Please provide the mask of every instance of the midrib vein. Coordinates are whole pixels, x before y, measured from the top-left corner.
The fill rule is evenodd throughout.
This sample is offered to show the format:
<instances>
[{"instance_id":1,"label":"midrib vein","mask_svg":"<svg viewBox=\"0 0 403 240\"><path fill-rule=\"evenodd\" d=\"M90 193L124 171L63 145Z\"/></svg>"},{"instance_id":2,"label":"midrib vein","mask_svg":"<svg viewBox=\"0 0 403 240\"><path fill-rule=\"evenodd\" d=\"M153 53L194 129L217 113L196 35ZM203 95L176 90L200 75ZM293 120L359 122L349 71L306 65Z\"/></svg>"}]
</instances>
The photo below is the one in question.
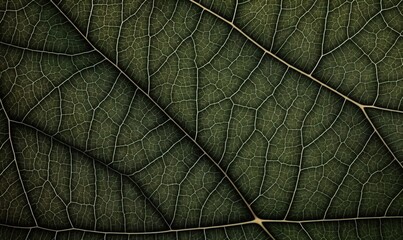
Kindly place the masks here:
<instances>
[{"instance_id":1,"label":"midrib vein","mask_svg":"<svg viewBox=\"0 0 403 240\"><path fill-rule=\"evenodd\" d=\"M94 230L90 229L74 228L56 229L38 226L22 226L12 225L0 223L0 227L1 226L19 229L41 229L46 231L59 232L78 231L96 233L100 234L121 235L150 235L183 232L210 230L217 229L234 227L252 224L256 224L256 221L252 220L253 221L246 221L229 224L199 227L194 227L175 229L140 232L128 231L130 232L110 231ZM277 220L261 219L262 223L274 223L297 224L316 223L337 222L360 221L380 221L384 219L389 220L397 219L403 220L403 216L382 216L380 217L362 217L346 218L324 219L302 220Z\"/></svg>"},{"instance_id":2,"label":"midrib vein","mask_svg":"<svg viewBox=\"0 0 403 240\"><path fill-rule=\"evenodd\" d=\"M173 122L179 130L195 144L210 160L219 170L228 181L239 196L248 209L251 214L255 219L251 222L259 223L270 237L274 239L268 231L264 227L259 217L255 213L238 188L232 180L224 170L210 155L195 139L190 136L188 132L184 130L182 126L168 113L143 89L124 71L113 61L110 59L91 42L81 31L75 24L59 7L53 0L51 0L52 5L55 7L76 30L88 44L106 60L120 72L124 76L148 98L155 106L169 118L169 120Z\"/></svg>"},{"instance_id":3,"label":"midrib vein","mask_svg":"<svg viewBox=\"0 0 403 240\"><path fill-rule=\"evenodd\" d=\"M377 129L369 117L365 109L367 108L371 108L385 111L389 111L403 114L403 111L393 109L389 109L372 105L368 105L362 104L358 102L347 96L316 78L311 74L307 73L300 69L294 66L270 51L260 44L247 34L241 29L232 22L223 17L210 9L199 3L194 0L188 0L199 7L205 11L211 14L224 22L229 25L238 32L246 38L257 47L273 58L297 72L306 77L334 93L342 97L348 101L359 107L375 132L387 149L393 157L396 162L403 168L403 163L400 162L395 155Z\"/></svg>"}]
</instances>

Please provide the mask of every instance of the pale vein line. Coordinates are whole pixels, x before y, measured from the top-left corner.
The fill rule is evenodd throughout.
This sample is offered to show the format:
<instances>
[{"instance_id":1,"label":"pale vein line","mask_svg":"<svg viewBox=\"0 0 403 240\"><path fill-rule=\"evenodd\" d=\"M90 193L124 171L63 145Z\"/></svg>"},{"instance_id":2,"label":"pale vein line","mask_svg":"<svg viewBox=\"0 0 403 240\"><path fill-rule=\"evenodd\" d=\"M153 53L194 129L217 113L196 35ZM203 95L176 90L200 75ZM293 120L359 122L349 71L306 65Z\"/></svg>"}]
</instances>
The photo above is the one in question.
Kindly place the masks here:
<instances>
[{"instance_id":1,"label":"pale vein line","mask_svg":"<svg viewBox=\"0 0 403 240\"><path fill-rule=\"evenodd\" d=\"M321 219L301 220L277 220L263 219L263 222L285 223L298 223L296 224L303 223L309 223L328 222L336 222L353 221L372 220L392 219L399 219L403 220L403 216L380 216L378 217L357 217L337 218Z\"/></svg>"},{"instance_id":2,"label":"pale vein line","mask_svg":"<svg viewBox=\"0 0 403 240\"><path fill-rule=\"evenodd\" d=\"M326 33L327 26L329 15L330 9L329 11L330 0L327 0L326 15L324 21L324 26L322 36L323 34L322 38L321 49L321 54L315 66L312 70L310 74L312 74L319 65L319 64L324 56L324 45Z\"/></svg>"},{"instance_id":3,"label":"pale vein line","mask_svg":"<svg viewBox=\"0 0 403 240\"><path fill-rule=\"evenodd\" d=\"M305 233L309 238L311 240L313 240L309 233L308 232L304 227L302 224L303 223L299 223L300 226Z\"/></svg>"},{"instance_id":4,"label":"pale vein line","mask_svg":"<svg viewBox=\"0 0 403 240\"><path fill-rule=\"evenodd\" d=\"M403 169L403 163L399 161L388 145L383 138L371 120L368 115L364 108L361 108L365 116L374 130L375 132L378 136L382 142L388 150L392 155L393 157Z\"/></svg>"},{"instance_id":5,"label":"pale vein line","mask_svg":"<svg viewBox=\"0 0 403 240\"><path fill-rule=\"evenodd\" d=\"M400 197L403 191L403 187L390 202L388 206L385 211L385 215L387 214L390 208L397 198Z\"/></svg>"},{"instance_id":6,"label":"pale vein line","mask_svg":"<svg viewBox=\"0 0 403 240\"><path fill-rule=\"evenodd\" d=\"M366 108L370 108L379 110L392 112L397 113L403 114L403 110L391 109L386 108L382 107L380 107L373 105L368 105L364 107Z\"/></svg>"},{"instance_id":7,"label":"pale vein line","mask_svg":"<svg viewBox=\"0 0 403 240\"><path fill-rule=\"evenodd\" d=\"M17 45L13 43L9 43L1 41L0 40L0 44L9 47L16 48L21 50L26 51L37 53L43 53L51 55L63 56L70 57L74 57L92 53L93 52L96 50L91 50L82 52L74 53L69 53L57 52L45 50L37 49L30 47L24 47Z\"/></svg>"},{"instance_id":8,"label":"pale vein line","mask_svg":"<svg viewBox=\"0 0 403 240\"><path fill-rule=\"evenodd\" d=\"M92 16L93 12L94 4L93 0L91 0L91 6L90 13L89 13L87 25L86 32L85 36L88 37L90 26ZM52 2L51 0L52 4L54 4L53 1Z\"/></svg>"},{"instance_id":9,"label":"pale vein line","mask_svg":"<svg viewBox=\"0 0 403 240\"><path fill-rule=\"evenodd\" d=\"M123 27L124 19L124 0L121 1L120 18L120 24L116 40L115 49L115 54L116 64L118 64L119 60L119 46L121 31Z\"/></svg>"},{"instance_id":10,"label":"pale vein line","mask_svg":"<svg viewBox=\"0 0 403 240\"><path fill-rule=\"evenodd\" d=\"M10 163L0 172L0 176L5 176L2 174L6 174L5 173L14 163L14 161L10 161ZM7 190L4 191L4 192L0 194L1 196L7 192ZM9 142L9 139L8 139L4 142L7 143ZM3 148L1 147L0 147L1 150Z\"/></svg>"},{"instance_id":11,"label":"pale vein line","mask_svg":"<svg viewBox=\"0 0 403 240\"><path fill-rule=\"evenodd\" d=\"M153 14L154 8L154 4L155 6L154 0L152 0L152 6L149 14L148 21L147 34L148 38L147 57L146 65L147 71L147 79L148 85L147 90L147 94L150 94L151 88L151 83L150 66L150 61L151 43L152 38L151 33L151 29L150 24L151 26L151 19Z\"/></svg>"}]
</instances>

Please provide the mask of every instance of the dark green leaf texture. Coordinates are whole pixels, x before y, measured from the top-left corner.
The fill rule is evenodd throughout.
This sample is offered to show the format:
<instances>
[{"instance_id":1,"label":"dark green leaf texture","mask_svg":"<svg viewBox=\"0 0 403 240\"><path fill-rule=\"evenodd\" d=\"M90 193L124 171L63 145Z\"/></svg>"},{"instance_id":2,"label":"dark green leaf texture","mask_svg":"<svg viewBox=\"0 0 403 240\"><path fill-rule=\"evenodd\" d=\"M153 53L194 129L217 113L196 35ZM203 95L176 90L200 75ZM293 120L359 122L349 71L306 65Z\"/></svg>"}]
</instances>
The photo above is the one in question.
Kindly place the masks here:
<instances>
[{"instance_id":1,"label":"dark green leaf texture","mask_svg":"<svg viewBox=\"0 0 403 240\"><path fill-rule=\"evenodd\" d=\"M270 1L79 0L3 0L0 7L0 239L313 239L403 239L403 2L395 0L311 1L294 0Z\"/></svg>"}]
</instances>

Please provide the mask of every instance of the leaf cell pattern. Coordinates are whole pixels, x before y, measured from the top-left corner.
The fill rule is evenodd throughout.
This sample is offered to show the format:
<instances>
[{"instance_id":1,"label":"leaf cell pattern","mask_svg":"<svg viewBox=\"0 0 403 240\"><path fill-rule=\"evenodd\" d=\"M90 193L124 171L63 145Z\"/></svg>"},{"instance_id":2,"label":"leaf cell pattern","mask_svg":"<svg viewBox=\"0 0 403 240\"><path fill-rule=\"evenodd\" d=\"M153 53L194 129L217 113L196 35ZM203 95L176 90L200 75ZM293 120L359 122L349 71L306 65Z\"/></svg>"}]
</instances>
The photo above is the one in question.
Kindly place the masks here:
<instances>
[{"instance_id":1,"label":"leaf cell pattern","mask_svg":"<svg viewBox=\"0 0 403 240\"><path fill-rule=\"evenodd\" d=\"M403 11L403 1L333 1L327 0L235 1L193 0L188 1L86 0L30 0L6 1L0 3L0 235L4 239L401 239L403 223Z\"/></svg>"}]
</instances>

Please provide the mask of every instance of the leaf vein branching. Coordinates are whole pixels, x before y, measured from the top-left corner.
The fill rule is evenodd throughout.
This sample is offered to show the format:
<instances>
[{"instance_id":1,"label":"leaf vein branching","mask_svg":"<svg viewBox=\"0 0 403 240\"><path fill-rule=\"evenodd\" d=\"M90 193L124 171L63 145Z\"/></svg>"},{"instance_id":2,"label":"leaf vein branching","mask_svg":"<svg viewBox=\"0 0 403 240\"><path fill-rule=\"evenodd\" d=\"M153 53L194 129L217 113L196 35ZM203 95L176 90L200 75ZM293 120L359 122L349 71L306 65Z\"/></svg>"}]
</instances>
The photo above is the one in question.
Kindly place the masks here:
<instances>
[{"instance_id":1,"label":"leaf vein branching","mask_svg":"<svg viewBox=\"0 0 403 240\"><path fill-rule=\"evenodd\" d=\"M358 102L346 95L345 95L332 87L326 84L315 77L311 74L305 72L289 63L264 47L232 22L221 16L217 13L199 3L194 0L189 0L191 2L207 12L218 18L230 26L241 34L257 47L278 61L304 76L308 78L334 93L341 97L342 97L355 105L361 109L365 117L368 121L376 133L395 160L403 169L403 164L399 161L389 146L388 146L376 127L372 122L367 113L365 109L368 108L372 108L381 109L385 111L390 111L402 113L403 111L384 108L379 107L374 105L368 105L362 104Z\"/></svg>"},{"instance_id":2,"label":"leaf vein branching","mask_svg":"<svg viewBox=\"0 0 403 240\"><path fill-rule=\"evenodd\" d=\"M21 125L34 130L43 135L47 137L56 141L62 145L67 147L75 151L92 160L93 160L94 164L96 163L101 165L115 173L127 177L128 180L136 186L140 193L148 202L162 218L162 219L166 224L169 228L170 226L167 220L161 211L145 193L135 180L134 181L133 177L127 174L121 172L114 168L109 164L107 164L104 162L90 155L85 151L81 149L71 145L60 139L55 136L50 135L43 131L30 124L24 122L20 122L15 120L10 120L10 124L12 123L17 125ZM21 180L21 175L20 178Z\"/></svg>"},{"instance_id":3,"label":"leaf vein branching","mask_svg":"<svg viewBox=\"0 0 403 240\"><path fill-rule=\"evenodd\" d=\"M24 195L34 222L31 226L16 226L0 222L0 227L19 229L28 231L27 239L32 230L36 229L54 233L57 239L59 233L74 231L103 234L105 239L109 235L146 235L175 233L177 238L181 232L196 231L203 231L204 237L207 238L206 230L221 229L228 238L227 228L240 227L244 231L243 226L256 224L260 226L261 234L266 233L270 238L275 239L269 229L271 223L278 223L295 224L300 226L300 231L304 232L308 238L312 239L305 224L312 223L341 222L350 221L355 224L356 237L359 238L358 229L358 221L380 221L393 219L403 221L403 216L388 215L389 209L403 193L403 189L398 189L390 198L390 202L382 216L360 217L360 210L364 194L364 188L376 174L382 173L396 161L403 169L403 162L401 162L378 130L378 126L371 120L368 110L373 109L403 114L403 110L399 110L400 105L395 109L388 109L389 105L377 106L380 85L378 77L377 63L383 60L392 47L385 53L383 58L376 62L372 62L369 55L353 40L368 24L371 20L381 15L387 25L382 12L388 9L383 8L367 20L365 24L353 33L349 33L352 8L352 3L350 3L350 12L347 27L347 39L329 51L324 52L325 33L327 29L330 0L327 1L327 8L324 23L320 57L310 73L294 65L278 54L292 34L287 37L277 51L273 51L273 46L283 9L282 2L278 13L270 48L261 44L240 26L235 25L238 5L238 1L236 1L232 19L229 20L207 6L195 0L189 0L194 7L200 9L200 15L198 21L191 34L183 38L155 71L150 68L151 60L152 40L162 29L153 34L151 30L153 14L156 10L153 0L148 18L143 24L147 24L146 37L148 37L146 55L146 75L144 80L148 83L143 87L128 73L126 73L127 68L119 65L119 45L121 38L121 33L124 23L139 12L147 1L143 1L137 11L124 19L124 0L121 0L120 15L120 25L114 47L116 51L114 57L110 57L89 38L91 25L95 24L94 4L94 0L90 0L90 10L85 29L81 30L72 18L60 7L57 1L51 0L49 4L57 10L56 16L65 17L65 22L71 25L83 39L83 43L88 43L90 48L78 53L47 51L45 47L41 49L36 49L29 46L34 34L30 36L27 47L0 41L0 45L8 49L15 48L23 51L20 63L26 52L38 53L42 56L46 54L68 57L74 57L89 54L99 55L102 59L89 66L74 71L55 85L38 99L20 119L13 119L7 112L0 97L0 111L3 110L5 117L4 128L8 127L8 137L0 145L0 149L10 143L12 155L1 172L0 176L15 164L19 180L14 181L9 187L20 182L23 193L19 196ZM279 132L277 127L269 140L262 131L257 128L258 111L267 100L274 95L278 85L280 85L290 69L302 76L311 80L310 85L318 84L319 90L316 95L314 103L306 114L301 126L299 139L302 147L299 160L294 167L299 169L291 199L284 219L269 219L259 218L252 206L256 200L270 190L263 191L268 161L265 161L260 185L259 194L255 199L249 202L240 189L238 180L242 177L229 175L229 170L236 158L252 138L253 134L257 132L267 141L266 158L267 158L272 140ZM90 160L93 168L95 185L96 190L93 205L97 205L98 184L97 179L97 164L107 169L109 173L117 174L120 178L120 193L124 223L123 230L117 231L103 231L97 229L97 213L94 206L95 229L76 228L70 219L71 215L67 214L71 227L59 229L38 224L29 194L26 190L19 166L19 156L20 152L16 152L14 148L12 130L17 126L22 126L34 130L38 141L38 135L44 135L51 140L48 154L47 178L42 187L48 183L57 197L67 209L72 200L73 151L79 153ZM302 163L305 149L312 145L331 129L340 117L346 102L350 102L362 111L362 121L370 132L370 136L365 139L366 143L359 153L355 152L356 157L349 165L341 163L349 167L339 176L343 178L332 196L325 194L329 199L327 207L323 215L318 216L322 219L306 219L288 220L288 216L293 206L299 188L301 172L308 168L304 168ZM225 98L231 100L232 106L226 128L226 136L223 143L224 149L219 159L214 159L210 153L203 146L198 139L199 125L199 114L207 109L210 105L202 109L199 105L199 80L199 71L210 64L222 51L234 30L245 38L241 51L250 42L254 48L262 50L263 53L259 61L245 80L231 96ZM194 56L193 60L196 71L196 90L195 94L196 114L196 130L194 135L184 127L182 122L172 115L167 110L173 102L166 105L160 104L159 100L151 95L152 89L151 78L167 65L171 56L177 55L176 51L190 39L193 45L195 56L197 55L196 44L194 37L202 18L206 13L213 16L215 21L227 24L229 30L224 42L220 47L205 64L199 66ZM62 139L58 133L62 122L63 114L60 115L58 130L53 135L48 133L26 120L33 111L44 102L47 97L58 91L60 103L60 112L62 113L62 101L61 86L72 79L77 74L81 74L83 70L93 68L104 62L110 65L119 72L108 92L93 110L84 146L78 146ZM116 155L116 150L120 147L118 141L121 131L127 120L135 98L139 91L162 113L166 116L165 121L153 129L149 129L143 138L125 146L129 146L144 139L155 130L168 122L172 122L176 130L180 131L181 137L171 144L169 149L150 161L141 168L129 173L113 165ZM332 53L349 41L352 41L360 50L375 66L375 73L378 87L375 100L369 104L362 104L348 93L316 77L314 73L324 56ZM266 55L287 67L279 83L258 108L246 107L255 111L253 130L238 149L235 155L226 167L222 166L221 162L224 158L229 144L230 128L235 106L242 106L233 101L232 97L246 84L254 72L258 69ZM136 180L136 174L146 169L161 158L184 139L190 140L200 154L197 161L187 166L187 172L176 184L178 188L172 218L165 216L163 207L154 202L153 194L149 194ZM352 173L352 166L364 154L368 142L376 137L379 139L393 159L389 164L382 169L375 171L364 183L353 176L361 185L360 197L356 217L326 218L336 196L347 179ZM121 80L127 80L136 88L126 112L118 127L114 142L111 159L104 160L103 158L94 157L89 146L91 133L97 110L106 100L115 89L115 84ZM179 200L183 193L182 185L192 173L199 162L205 156L209 162L220 171L220 177L215 188L208 194L199 210L200 216L198 225L186 228L176 228L171 227L178 217ZM202 218L207 204L213 194L217 193L217 189L224 180L228 181L232 189L239 196L238 201L242 201L243 205L254 219L235 222L229 222L208 226L202 226ZM166 226L162 230L148 231L144 223L144 230L134 231L127 231L124 200L123 183L123 178L127 178L140 196L145 199L145 205L149 205L159 216ZM325 89L343 100L343 105L333 121L321 134L309 142L304 138L302 131L309 116L312 112L322 90ZM50 156L54 148L54 142L68 148L70 155L70 176L69 182L70 195L66 202L56 190L55 185L50 182ZM294 32L298 30L298 25L303 17L314 7L317 0L302 15L295 26ZM177 79L177 75L171 88L171 99ZM298 99L295 97L290 105L290 109ZM394 46L402 35L400 34L392 45ZM177 1L171 19L174 14L179 1ZM33 25L35 32L39 22ZM6 10L10 3L6 0ZM285 115L281 124L285 123L286 117ZM5 14L2 15L0 23L3 21ZM396 30L388 26L394 31L399 34ZM14 86L12 84L9 94ZM7 194L8 190L2 194ZM6 98L8 94L3 97Z\"/></svg>"},{"instance_id":4,"label":"leaf vein branching","mask_svg":"<svg viewBox=\"0 0 403 240\"><path fill-rule=\"evenodd\" d=\"M73 73L68 77L60 83L57 85L40 99L38 99L38 100L34 106L30 107L30 108L24 116L23 116L21 121L25 121L25 120L30 114L33 111L49 96L56 90L60 90L60 89L64 84L68 82L72 79L77 75L88 69L94 68L95 67L100 64L101 64L106 60L102 60L90 66L85 67L81 69L80 69Z\"/></svg>"},{"instance_id":5,"label":"leaf vein branching","mask_svg":"<svg viewBox=\"0 0 403 240\"><path fill-rule=\"evenodd\" d=\"M290 202L289 206L285 215L285 218L287 218L293 206L294 200L295 199L299 184L300 184L300 181L302 169L302 165L305 152L305 148L304 143L305 145L304 138L302 132L303 132L302 129L304 127L305 123L306 120L309 115L309 114L313 109L315 105L313 103L311 107L303 119L300 133L301 149L299 160L298 171L295 183L294 189ZM316 95L314 102L316 102L322 90L322 87L320 87Z\"/></svg>"},{"instance_id":6,"label":"leaf vein branching","mask_svg":"<svg viewBox=\"0 0 403 240\"><path fill-rule=\"evenodd\" d=\"M344 183L349 175L352 167L357 160L364 152L365 148L362 148L361 152L358 153L355 159L353 159L349 165L347 170L343 177L343 178L340 183L341 184L338 184L337 188L334 192L333 196L330 199L326 209L324 213L324 218L326 218L328 212L341 188L341 187ZM371 140L374 133L372 133L368 138L365 144L365 146L367 145L370 140Z\"/></svg>"},{"instance_id":7,"label":"leaf vein branching","mask_svg":"<svg viewBox=\"0 0 403 240\"><path fill-rule=\"evenodd\" d=\"M26 200L31 214L36 226L38 226L37 220L32 208L27 192L21 176L21 174L18 163L12 139L11 128L11 121L12 121L9 117L7 112L4 106L2 99L0 97L0 106L4 112L5 115L7 119L8 135L9 140L13 157L13 161L11 162L14 162L16 167L20 183Z\"/></svg>"},{"instance_id":8,"label":"leaf vein branching","mask_svg":"<svg viewBox=\"0 0 403 240\"><path fill-rule=\"evenodd\" d=\"M91 42L86 35L81 32L81 31L75 24L59 7L54 1L51 1L53 5L68 22L72 25L88 44L120 72L146 96L147 96L152 103L172 121L180 131L188 137L196 146L198 148L204 153L219 170L229 182L233 188L237 193L252 215L255 219L259 219L247 201L238 188L232 180L219 164L210 156L203 147L201 147L199 143L192 137L190 135L177 121L168 114L165 109L159 105L147 92L143 89L124 71L113 61L110 59Z\"/></svg>"},{"instance_id":9,"label":"leaf vein branching","mask_svg":"<svg viewBox=\"0 0 403 240\"><path fill-rule=\"evenodd\" d=\"M300 224L299 224L301 228L308 237L309 239L313 240L309 233L308 232L304 227L301 222Z\"/></svg>"}]
</instances>

